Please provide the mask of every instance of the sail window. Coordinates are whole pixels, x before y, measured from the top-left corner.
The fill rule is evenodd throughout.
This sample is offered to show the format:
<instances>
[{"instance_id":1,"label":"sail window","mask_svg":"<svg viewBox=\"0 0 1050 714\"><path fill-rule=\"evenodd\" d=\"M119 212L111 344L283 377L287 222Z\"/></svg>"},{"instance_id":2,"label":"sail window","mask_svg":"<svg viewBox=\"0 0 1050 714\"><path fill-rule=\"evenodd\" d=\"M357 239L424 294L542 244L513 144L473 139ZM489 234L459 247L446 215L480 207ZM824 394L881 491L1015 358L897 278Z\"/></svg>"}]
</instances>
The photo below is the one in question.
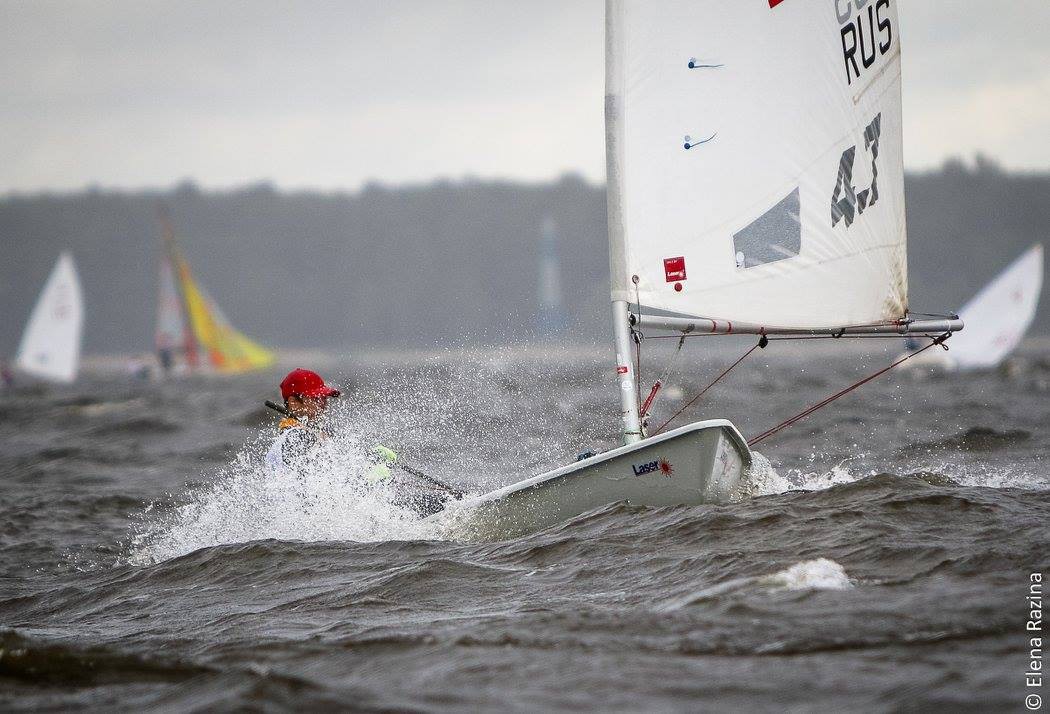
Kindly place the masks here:
<instances>
[{"instance_id":1,"label":"sail window","mask_svg":"<svg viewBox=\"0 0 1050 714\"><path fill-rule=\"evenodd\" d=\"M733 236L737 268L749 268L789 258L799 254L801 245L800 201L800 193L798 187L763 214Z\"/></svg>"}]
</instances>

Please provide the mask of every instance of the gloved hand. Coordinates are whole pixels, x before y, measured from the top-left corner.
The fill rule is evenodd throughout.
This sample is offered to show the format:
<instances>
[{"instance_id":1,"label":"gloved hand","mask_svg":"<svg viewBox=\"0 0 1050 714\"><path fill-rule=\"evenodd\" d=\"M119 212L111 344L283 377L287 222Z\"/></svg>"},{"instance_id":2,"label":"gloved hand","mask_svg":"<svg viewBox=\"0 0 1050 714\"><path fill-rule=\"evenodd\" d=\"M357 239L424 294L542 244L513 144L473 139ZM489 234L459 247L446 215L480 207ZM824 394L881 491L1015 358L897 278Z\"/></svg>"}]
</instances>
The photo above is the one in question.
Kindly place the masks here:
<instances>
[{"instance_id":1,"label":"gloved hand","mask_svg":"<svg viewBox=\"0 0 1050 714\"><path fill-rule=\"evenodd\" d=\"M372 455L377 462L384 462L388 464L392 464L396 462L399 456L392 450L381 445L375 445L372 449Z\"/></svg>"},{"instance_id":2,"label":"gloved hand","mask_svg":"<svg viewBox=\"0 0 1050 714\"><path fill-rule=\"evenodd\" d=\"M371 458L372 466L365 475L365 480L369 483L377 483L391 478L392 473L389 467L396 463L398 456L394 451L381 445L375 445L371 451Z\"/></svg>"}]
</instances>

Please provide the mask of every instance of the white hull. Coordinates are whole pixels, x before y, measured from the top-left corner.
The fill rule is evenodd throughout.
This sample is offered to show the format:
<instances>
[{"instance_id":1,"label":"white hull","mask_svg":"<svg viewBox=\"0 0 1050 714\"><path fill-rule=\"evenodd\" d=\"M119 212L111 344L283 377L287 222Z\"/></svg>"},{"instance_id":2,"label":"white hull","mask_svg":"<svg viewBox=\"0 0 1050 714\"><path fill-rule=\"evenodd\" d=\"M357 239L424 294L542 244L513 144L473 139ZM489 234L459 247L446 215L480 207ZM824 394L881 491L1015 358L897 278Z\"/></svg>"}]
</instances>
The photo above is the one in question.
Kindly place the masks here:
<instances>
[{"instance_id":1,"label":"white hull","mask_svg":"<svg viewBox=\"0 0 1050 714\"><path fill-rule=\"evenodd\" d=\"M471 539L496 539L513 537L547 527L608 504L621 501L653 507L725 502L738 493L741 479L751 462L751 454L746 442L729 420L716 419L694 423L654 437L618 448L469 500L451 505L447 511L430 518L444 522L452 537Z\"/></svg>"}]
</instances>

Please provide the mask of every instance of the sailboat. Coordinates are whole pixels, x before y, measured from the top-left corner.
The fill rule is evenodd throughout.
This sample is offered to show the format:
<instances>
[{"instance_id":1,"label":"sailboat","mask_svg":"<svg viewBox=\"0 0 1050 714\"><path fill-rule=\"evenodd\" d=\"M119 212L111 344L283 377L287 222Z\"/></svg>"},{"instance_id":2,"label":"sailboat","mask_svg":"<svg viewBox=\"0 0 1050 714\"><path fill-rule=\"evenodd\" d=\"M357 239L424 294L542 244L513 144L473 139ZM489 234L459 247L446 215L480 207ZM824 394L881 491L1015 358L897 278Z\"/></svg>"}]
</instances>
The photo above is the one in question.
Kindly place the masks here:
<instances>
[{"instance_id":1,"label":"sailboat","mask_svg":"<svg viewBox=\"0 0 1050 714\"><path fill-rule=\"evenodd\" d=\"M164 372L171 372L178 364L190 370L204 367L219 373L230 374L266 368L274 362L274 354L235 329L200 283L193 278L188 264L177 247L174 231L168 218L162 215L163 247L159 270L158 293L155 344L159 361Z\"/></svg>"},{"instance_id":2,"label":"sailboat","mask_svg":"<svg viewBox=\"0 0 1050 714\"><path fill-rule=\"evenodd\" d=\"M934 351L921 356L909 364L914 367L936 367L948 370L974 370L994 368L1010 355L1020 343L1034 318L1041 293L1044 260L1042 244L1035 244L1017 258L963 306L959 312L960 318L972 326L952 341L950 352Z\"/></svg>"},{"instance_id":3,"label":"sailboat","mask_svg":"<svg viewBox=\"0 0 1050 714\"><path fill-rule=\"evenodd\" d=\"M900 34L896 0L870 0L866 3L801 0L606 0L606 98L607 207L613 329L621 414L622 446L462 503L470 515L461 522L468 536L506 536L547 526L615 501L657 506L724 501L734 496L753 457L747 441L729 420L710 419L649 435L646 416L659 385L642 404L635 353L649 333L664 331L677 335L755 335L764 347L773 336L834 337L918 334L939 345L963 324L956 316L916 320L908 311L901 98Z\"/></svg>"},{"instance_id":4,"label":"sailboat","mask_svg":"<svg viewBox=\"0 0 1050 714\"><path fill-rule=\"evenodd\" d=\"M22 373L51 382L70 383L76 379L79 369L82 330L84 314L82 290L72 254L62 251L32 311L22 336L14 364Z\"/></svg>"}]
</instances>

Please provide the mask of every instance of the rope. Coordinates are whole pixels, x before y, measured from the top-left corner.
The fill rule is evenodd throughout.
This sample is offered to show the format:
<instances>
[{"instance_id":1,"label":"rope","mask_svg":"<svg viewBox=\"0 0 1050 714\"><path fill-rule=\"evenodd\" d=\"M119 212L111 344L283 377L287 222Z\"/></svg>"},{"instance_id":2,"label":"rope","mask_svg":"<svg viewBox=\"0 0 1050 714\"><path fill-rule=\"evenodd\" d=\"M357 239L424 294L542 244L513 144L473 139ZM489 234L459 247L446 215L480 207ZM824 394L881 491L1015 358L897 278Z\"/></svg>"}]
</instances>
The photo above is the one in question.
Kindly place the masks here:
<instances>
[{"instance_id":1,"label":"rope","mask_svg":"<svg viewBox=\"0 0 1050 714\"><path fill-rule=\"evenodd\" d=\"M757 349L766 345L768 341L763 335L763 338L746 352L737 360L725 370L713 381L709 384L661 425L653 434L654 436L660 433L675 419L679 416L706 393L711 388L727 375L738 365L752 353Z\"/></svg>"},{"instance_id":2,"label":"rope","mask_svg":"<svg viewBox=\"0 0 1050 714\"><path fill-rule=\"evenodd\" d=\"M914 352L907 355L886 367L815 404L809 407L798 414L754 437L747 442L750 448L769 437L807 417L814 412L896 367L906 361L937 345L942 345L952 333L948 332L936 338L928 345Z\"/></svg>"},{"instance_id":3,"label":"rope","mask_svg":"<svg viewBox=\"0 0 1050 714\"><path fill-rule=\"evenodd\" d=\"M641 397L641 341L636 333L631 332L635 343L635 368L636 403L641 403Z\"/></svg>"},{"instance_id":4,"label":"rope","mask_svg":"<svg viewBox=\"0 0 1050 714\"><path fill-rule=\"evenodd\" d=\"M631 333L635 343L636 365L635 375L636 391L636 404L641 403L641 383L642 379L641 372L641 333L632 327ZM640 301L640 296L639 279L637 275L633 275L632 280L635 287L637 314L640 320L642 313L642 307ZM642 416L640 412L639 417L641 421Z\"/></svg>"},{"instance_id":5,"label":"rope","mask_svg":"<svg viewBox=\"0 0 1050 714\"><path fill-rule=\"evenodd\" d=\"M674 353L668 361L665 367L657 381L663 383L671 376L671 372L681 355L685 340L687 335L683 334L680 338Z\"/></svg>"},{"instance_id":6,"label":"rope","mask_svg":"<svg viewBox=\"0 0 1050 714\"><path fill-rule=\"evenodd\" d=\"M674 352L667 362L659 377L657 378L652 387L649 394L640 408L640 417L644 420L649 413L659 391L663 385L671 375L674 367L681 355L686 335L682 335Z\"/></svg>"}]
</instances>

